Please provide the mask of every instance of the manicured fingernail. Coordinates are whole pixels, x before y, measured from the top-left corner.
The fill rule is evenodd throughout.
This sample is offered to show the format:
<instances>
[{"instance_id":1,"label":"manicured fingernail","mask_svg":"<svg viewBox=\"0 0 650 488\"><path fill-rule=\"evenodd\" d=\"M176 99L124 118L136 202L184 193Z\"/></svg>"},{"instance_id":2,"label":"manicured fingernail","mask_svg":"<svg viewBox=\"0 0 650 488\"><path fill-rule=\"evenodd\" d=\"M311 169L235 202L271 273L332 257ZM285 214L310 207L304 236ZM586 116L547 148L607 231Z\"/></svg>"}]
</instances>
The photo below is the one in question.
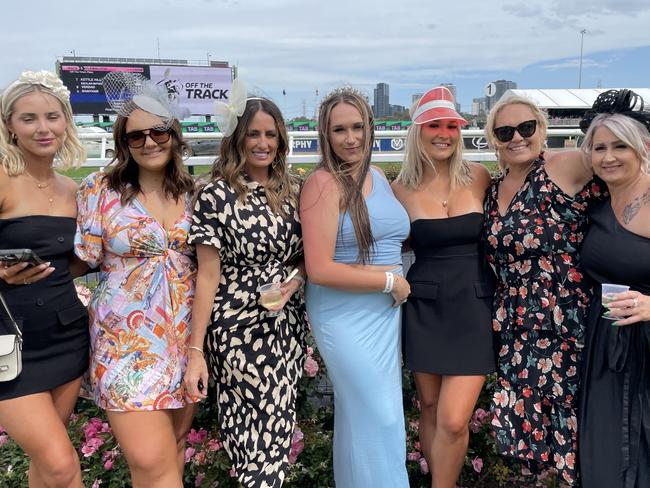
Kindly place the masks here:
<instances>
[{"instance_id":1,"label":"manicured fingernail","mask_svg":"<svg viewBox=\"0 0 650 488\"><path fill-rule=\"evenodd\" d=\"M610 317L610 311L608 310L604 312L603 315L605 317Z\"/></svg>"},{"instance_id":2,"label":"manicured fingernail","mask_svg":"<svg viewBox=\"0 0 650 488\"><path fill-rule=\"evenodd\" d=\"M29 264L28 262L25 262L21 263L21 268L26 268Z\"/></svg>"},{"instance_id":3,"label":"manicured fingernail","mask_svg":"<svg viewBox=\"0 0 650 488\"><path fill-rule=\"evenodd\" d=\"M611 306L607 303L602 303L602 306L607 309L611 308L609 307Z\"/></svg>"},{"instance_id":4,"label":"manicured fingernail","mask_svg":"<svg viewBox=\"0 0 650 488\"><path fill-rule=\"evenodd\" d=\"M618 321L614 321L613 323L612 321L612 326L617 326L619 325Z\"/></svg>"}]
</instances>

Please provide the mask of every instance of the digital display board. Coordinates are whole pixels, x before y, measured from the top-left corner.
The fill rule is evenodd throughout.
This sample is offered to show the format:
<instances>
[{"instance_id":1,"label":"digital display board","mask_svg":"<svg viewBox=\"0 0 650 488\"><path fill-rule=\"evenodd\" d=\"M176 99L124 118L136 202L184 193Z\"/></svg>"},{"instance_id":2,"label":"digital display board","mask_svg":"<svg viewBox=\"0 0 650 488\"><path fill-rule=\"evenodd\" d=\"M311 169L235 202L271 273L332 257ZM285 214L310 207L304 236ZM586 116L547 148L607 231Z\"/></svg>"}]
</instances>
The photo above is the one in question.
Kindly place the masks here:
<instances>
[{"instance_id":1,"label":"digital display board","mask_svg":"<svg viewBox=\"0 0 650 488\"><path fill-rule=\"evenodd\" d=\"M107 115L114 114L106 99L102 83L104 76L110 72L129 72L141 74L153 82L164 86L171 97L176 97L181 105L189 109L193 115L205 115L213 113L213 101L228 101L232 78L231 68L227 67L174 66L164 65L106 63L82 62L76 63L64 62L59 64L59 74L64 84L71 92L71 105L75 114L90 114Z\"/></svg>"}]
</instances>

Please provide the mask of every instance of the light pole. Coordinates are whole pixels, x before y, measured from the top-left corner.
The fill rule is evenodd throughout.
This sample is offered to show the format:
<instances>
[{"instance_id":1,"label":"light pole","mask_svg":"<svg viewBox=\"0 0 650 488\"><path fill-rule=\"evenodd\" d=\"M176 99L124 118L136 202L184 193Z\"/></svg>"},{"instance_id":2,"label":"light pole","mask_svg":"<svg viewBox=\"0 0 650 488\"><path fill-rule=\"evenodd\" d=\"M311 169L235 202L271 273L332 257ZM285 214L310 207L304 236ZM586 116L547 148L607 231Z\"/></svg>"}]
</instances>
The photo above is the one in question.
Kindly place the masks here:
<instances>
[{"instance_id":1,"label":"light pole","mask_svg":"<svg viewBox=\"0 0 650 488\"><path fill-rule=\"evenodd\" d=\"M76 63L76 53L74 49L73 48L70 52L73 56L74 63L75 61Z\"/></svg>"},{"instance_id":2,"label":"light pole","mask_svg":"<svg viewBox=\"0 0 650 488\"><path fill-rule=\"evenodd\" d=\"M587 30L583 28L580 32L581 36L580 58L579 71L579 79L578 88L581 88L582 66L583 62L583 52L584 36L587 32Z\"/></svg>"},{"instance_id":3,"label":"light pole","mask_svg":"<svg viewBox=\"0 0 650 488\"><path fill-rule=\"evenodd\" d=\"M208 51L206 54L207 58L207 65L210 66L210 61L211 55Z\"/></svg>"}]
</instances>

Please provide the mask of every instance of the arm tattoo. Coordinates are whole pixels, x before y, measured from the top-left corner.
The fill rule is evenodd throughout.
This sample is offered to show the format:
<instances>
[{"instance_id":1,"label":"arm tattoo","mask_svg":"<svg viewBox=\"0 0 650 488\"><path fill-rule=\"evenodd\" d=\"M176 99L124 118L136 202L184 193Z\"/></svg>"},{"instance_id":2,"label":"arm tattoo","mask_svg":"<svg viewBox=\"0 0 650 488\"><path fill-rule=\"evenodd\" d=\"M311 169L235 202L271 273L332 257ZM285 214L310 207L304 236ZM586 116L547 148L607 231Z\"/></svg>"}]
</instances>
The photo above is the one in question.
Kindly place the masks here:
<instances>
[{"instance_id":1,"label":"arm tattoo","mask_svg":"<svg viewBox=\"0 0 650 488\"><path fill-rule=\"evenodd\" d=\"M637 197L631 202L624 207L623 212L623 220L625 224L629 224L636 215L637 215L641 208L641 206L650 203L650 190L648 190L641 195Z\"/></svg>"}]
</instances>

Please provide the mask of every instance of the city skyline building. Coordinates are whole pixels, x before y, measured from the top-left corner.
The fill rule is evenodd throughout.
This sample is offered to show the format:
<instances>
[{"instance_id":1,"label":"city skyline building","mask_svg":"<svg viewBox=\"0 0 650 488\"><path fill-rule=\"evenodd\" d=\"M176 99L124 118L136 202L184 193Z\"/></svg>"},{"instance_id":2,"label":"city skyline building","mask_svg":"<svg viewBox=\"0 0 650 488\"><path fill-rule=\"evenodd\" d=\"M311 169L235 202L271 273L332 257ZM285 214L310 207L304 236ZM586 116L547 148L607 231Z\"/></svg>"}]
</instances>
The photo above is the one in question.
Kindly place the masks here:
<instances>
[{"instance_id":1,"label":"city skyline building","mask_svg":"<svg viewBox=\"0 0 650 488\"><path fill-rule=\"evenodd\" d=\"M512 89L517 89L517 83L509 80L505 80L496 80L491 82L486 90L486 112L489 112L492 108L499 100L507 90Z\"/></svg>"},{"instance_id":2,"label":"city skyline building","mask_svg":"<svg viewBox=\"0 0 650 488\"><path fill-rule=\"evenodd\" d=\"M375 117L385 117L390 115L389 89L389 85L382 82L377 84L374 90L374 99L373 110Z\"/></svg>"},{"instance_id":3,"label":"city skyline building","mask_svg":"<svg viewBox=\"0 0 650 488\"><path fill-rule=\"evenodd\" d=\"M456 111L460 113L461 109L460 104L458 101L457 92L457 88L455 84L453 83L442 83L439 85L448 88L452 94L454 98L455 103Z\"/></svg>"}]
</instances>

